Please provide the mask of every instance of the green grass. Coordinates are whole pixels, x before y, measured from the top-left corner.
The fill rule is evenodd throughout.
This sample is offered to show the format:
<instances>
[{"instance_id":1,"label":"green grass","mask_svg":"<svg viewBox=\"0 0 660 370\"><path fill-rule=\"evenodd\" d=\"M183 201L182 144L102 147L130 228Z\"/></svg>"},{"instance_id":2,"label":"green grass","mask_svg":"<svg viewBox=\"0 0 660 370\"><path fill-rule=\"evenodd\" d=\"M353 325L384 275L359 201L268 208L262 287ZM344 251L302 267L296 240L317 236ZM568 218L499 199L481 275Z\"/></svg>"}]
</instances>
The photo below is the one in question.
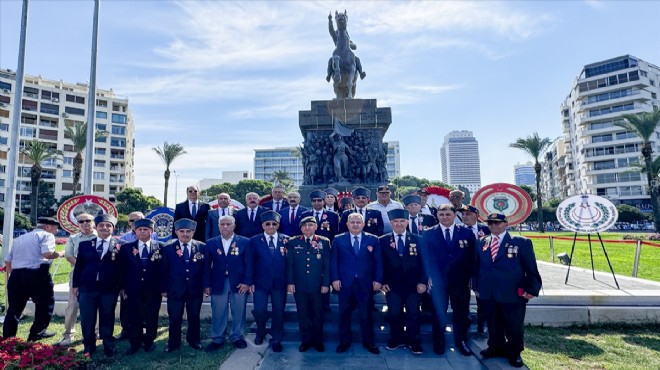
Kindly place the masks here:
<instances>
[{"instance_id":1,"label":"green grass","mask_svg":"<svg viewBox=\"0 0 660 370\"><path fill-rule=\"evenodd\" d=\"M625 326L610 325L606 326L574 327L565 328L525 327L525 342L526 348L522 355L525 363L531 370L542 369L612 369L633 370L660 369L660 325L636 326Z\"/></svg>"}]
</instances>

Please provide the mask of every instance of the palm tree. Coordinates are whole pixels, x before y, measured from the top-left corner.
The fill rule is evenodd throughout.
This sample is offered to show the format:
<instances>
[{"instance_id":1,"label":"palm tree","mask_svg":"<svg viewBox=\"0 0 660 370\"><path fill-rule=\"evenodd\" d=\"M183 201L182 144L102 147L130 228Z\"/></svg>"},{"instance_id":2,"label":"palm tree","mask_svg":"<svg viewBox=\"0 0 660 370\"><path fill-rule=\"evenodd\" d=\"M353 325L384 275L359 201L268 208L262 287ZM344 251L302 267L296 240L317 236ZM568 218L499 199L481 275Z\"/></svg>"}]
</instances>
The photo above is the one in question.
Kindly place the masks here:
<instances>
[{"instance_id":1,"label":"palm tree","mask_svg":"<svg viewBox=\"0 0 660 370\"><path fill-rule=\"evenodd\" d=\"M653 112L644 112L636 114L626 114L622 115L623 121L614 123L615 125L623 128L635 134L642 139L642 153L647 169L652 169L652 154L653 152L651 140L660 121L660 111L656 106ZM653 171L646 171L647 175L647 182L654 218L655 231L660 230L660 209L658 209L657 191L653 183Z\"/></svg>"},{"instance_id":2,"label":"palm tree","mask_svg":"<svg viewBox=\"0 0 660 370\"><path fill-rule=\"evenodd\" d=\"M42 168L41 163L47 160L55 159L59 158L63 155L62 151L51 148L47 143L34 139L25 144L24 148L19 151L32 165L30 172L31 182L30 209L30 217L33 223L36 224L37 218L37 200L39 192L39 185L43 168Z\"/></svg>"},{"instance_id":3,"label":"palm tree","mask_svg":"<svg viewBox=\"0 0 660 370\"><path fill-rule=\"evenodd\" d=\"M82 154L86 147L87 143L87 123L75 123L72 125L67 125L64 132L65 138L68 138L72 140L75 152L77 153L73 162L73 191L72 195L75 195L78 189L82 171L83 159ZM109 135L107 131L96 130L95 135L95 139Z\"/></svg>"},{"instance_id":4,"label":"palm tree","mask_svg":"<svg viewBox=\"0 0 660 370\"><path fill-rule=\"evenodd\" d=\"M177 143L172 144L168 144L168 142L164 142L163 148L158 147L152 148L159 156L167 167L164 173L165 184L164 189L164 207L167 207L167 197L169 184L170 172L170 166L175 159L182 155L187 153L181 145Z\"/></svg>"},{"instance_id":5,"label":"palm tree","mask_svg":"<svg viewBox=\"0 0 660 370\"><path fill-rule=\"evenodd\" d=\"M538 218L539 230L542 234L545 230L543 221L542 202L541 189L540 191L541 171L542 167L538 160L541 154L552 144L552 140L549 138L540 138L537 132L525 138L518 138L515 142L510 144L510 147L520 149L527 153L535 159L535 165L534 167L536 175L537 212Z\"/></svg>"}]
</instances>

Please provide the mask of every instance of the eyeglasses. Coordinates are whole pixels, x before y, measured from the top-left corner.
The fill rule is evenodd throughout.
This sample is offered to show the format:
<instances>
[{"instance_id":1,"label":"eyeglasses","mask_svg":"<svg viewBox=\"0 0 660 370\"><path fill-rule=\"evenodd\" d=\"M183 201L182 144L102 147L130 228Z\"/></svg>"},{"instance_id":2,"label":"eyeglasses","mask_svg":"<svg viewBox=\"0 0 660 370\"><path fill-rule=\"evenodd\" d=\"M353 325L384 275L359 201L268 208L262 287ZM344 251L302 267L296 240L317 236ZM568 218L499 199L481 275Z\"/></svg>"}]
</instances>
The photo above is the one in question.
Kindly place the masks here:
<instances>
[{"instance_id":1,"label":"eyeglasses","mask_svg":"<svg viewBox=\"0 0 660 370\"><path fill-rule=\"evenodd\" d=\"M133 220L129 220L129 222L134 222L140 219L135 219Z\"/></svg>"},{"instance_id":2,"label":"eyeglasses","mask_svg":"<svg viewBox=\"0 0 660 370\"><path fill-rule=\"evenodd\" d=\"M504 223L501 221L487 221L488 226L489 225L494 225L492 224L498 225Z\"/></svg>"},{"instance_id":3,"label":"eyeglasses","mask_svg":"<svg viewBox=\"0 0 660 370\"><path fill-rule=\"evenodd\" d=\"M317 199L313 199L312 202L322 202L325 200L318 198Z\"/></svg>"},{"instance_id":4,"label":"eyeglasses","mask_svg":"<svg viewBox=\"0 0 660 370\"><path fill-rule=\"evenodd\" d=\"M188 190L188 193L196 193L199 191L195 190Z\"/></svg>"},{"instance_id":5,"label":"eyeglasses","mask_svg":"<svg viewBox=\"0 0 660 370\"><path fill-rule=\"evenodd\" d=\"M265 222L264 225L267 226L278 226L278 223L276 222Z\"/></svg>"},{"instance_id":6,"label":"eyeglasses","mask_svg":"<svg viewBox=\"0 0 660 370\"><path fill-rule=\"evenodd\" d=\"M90 223L94 220L89 220L85 219L87 220L80 220L76 221L80 224L81 223Z\"/></svg>"}]
</instances>

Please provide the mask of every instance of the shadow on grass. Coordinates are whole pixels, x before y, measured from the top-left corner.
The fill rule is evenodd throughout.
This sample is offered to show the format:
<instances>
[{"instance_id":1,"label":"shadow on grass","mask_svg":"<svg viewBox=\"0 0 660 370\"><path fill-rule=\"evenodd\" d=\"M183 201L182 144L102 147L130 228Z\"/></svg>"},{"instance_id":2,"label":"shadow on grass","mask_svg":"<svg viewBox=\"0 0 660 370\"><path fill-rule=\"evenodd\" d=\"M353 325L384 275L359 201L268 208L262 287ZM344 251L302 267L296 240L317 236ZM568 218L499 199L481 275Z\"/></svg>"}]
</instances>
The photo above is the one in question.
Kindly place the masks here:
<instances>
[{"instance_id":1,"label":"shadow on grass","mask_svg":"<svg viewBox=\"0 0 660 370\"><path fill-rule=\"evenodd\" d=\"M645 347L656 352L660 353L660 338L656 338L643 334L637 334L635 335L627 335L623 337L624 342L628 343L628 344L636 346Z\"/></svg>"}]
</instances>

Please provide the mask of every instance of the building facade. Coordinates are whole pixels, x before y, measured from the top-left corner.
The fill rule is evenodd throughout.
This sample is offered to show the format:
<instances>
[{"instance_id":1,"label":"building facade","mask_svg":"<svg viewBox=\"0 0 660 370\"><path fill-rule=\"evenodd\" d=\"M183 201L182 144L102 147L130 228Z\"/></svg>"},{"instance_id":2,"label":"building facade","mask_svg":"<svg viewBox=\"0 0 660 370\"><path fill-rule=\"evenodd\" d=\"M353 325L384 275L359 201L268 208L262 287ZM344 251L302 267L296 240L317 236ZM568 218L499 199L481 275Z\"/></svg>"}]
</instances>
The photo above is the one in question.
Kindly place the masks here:
<instances>
[{"instance_id":1,"label":"building facade","mask_svg":"<svg viewBox=\"0 0 660 370\"><path fill-rule=\"evenodd\" d=\"M559 189L567 196L583 193L594 194L608 198L616 204L626 204L635 206L645 211L650 211L650 203L647 187L646 176L637 170L641 160L642 140L636 135L614 124L623 120L622 115L653 111L660 104L658 100L660 77L660 68L630 55L626 55L586 65L575 80L568 96L561 106L561 116L563 132L564 161L558 160L557 171L563 170L560 176ZM657 143L660 138L660 130L651 137L654 159L659 152Z\"/></svg>"},{"instance_id":2,"label":"building facade","mask_svg":"<svg viewBox=\"0 0 660 370\"><path fill-rule=\"evenodd\" d=\"M73 162L76 155L71 139L65 136L65 127L87 123L87 101L89 88L87 84L58 81L45 79L40 76L25 75L24 87L21 93L21 112L13 112L13 107L16 82L16 72L2 69L0 73L0 183L0 202L4 207L5 185L7 174L8 147L13 115L20 114L20 150L28 142L34 139L48 143L51 148L63 151L63 158L42 163L43 171L41 178L47 186L51 187L56 199L73 193ZM108 134L97 138L93 146L93 193L114 202L116 193L134 184L134 124L129 107L128 99L116 96L113 90L96 89L95 128ZM19 154L16 195L17 193L17 205L23 213L29 212L29 202L31 186L30 173L31 164L24 161ZM83 173L81 179L85 176L83 163ZM93 145L87 145L88 150Z\"/></svg>"},{"instance_id":3,"label":"building facade","mask_svg":"<svg viewBox=\"0 0 660 370\"><path fill-rule=\"evenodd\" d=\"M453 131L446 135L441 150L442 176L442 181L448 184L455 186L460 185L466 187L473 195L481 186L480 165L478 141L473 136L472 131L463 130L459 131Z\"/></svg>"},{"instance_id":4,"label":"building facade","mask_svg":"<svg viewBox=\"0 0 660 370\"><path fill-rule=\"evenodd\" d=\"M519 186L521 185L536 186L536 176L534 168L534 164L532 162L528 162L524 164L518 164L514 165L514 178L515 184Z\"/></svg>"}]
</instances>

